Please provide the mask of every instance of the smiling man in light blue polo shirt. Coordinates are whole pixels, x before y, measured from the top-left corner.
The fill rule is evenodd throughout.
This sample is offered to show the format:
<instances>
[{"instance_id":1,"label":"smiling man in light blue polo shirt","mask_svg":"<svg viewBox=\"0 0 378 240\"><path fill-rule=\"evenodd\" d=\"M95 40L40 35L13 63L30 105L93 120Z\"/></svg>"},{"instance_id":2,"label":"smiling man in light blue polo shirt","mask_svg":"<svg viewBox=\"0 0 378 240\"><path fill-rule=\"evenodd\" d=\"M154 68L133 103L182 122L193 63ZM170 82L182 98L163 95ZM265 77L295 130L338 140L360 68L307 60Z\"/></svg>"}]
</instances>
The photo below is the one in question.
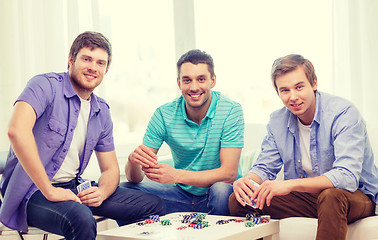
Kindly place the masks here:
<instances>
[{"instance_id":1,"label":"smiling man in light blue polo shirt","mask_svg":"<svg viewBox=\"0 0 378 240\"><path fill-rule=\"evenodd\" d=\"M241 150L244 144L244 124L243 113L241 105L227 98L218 92L212 90L216 83L213 60L209 54L199 50L192 50L182 55L177 64L178 75L177 83L182 93L180 97L160 107L156 110L149 123L142 144L130 154L125 170L129 182L122 183L121 186L142 190L160 196L167 205L167 213L188 211L195 212L204 212L217 215L229 215L228 204L228 198L232 191L232 183L236 179ZM168 144L171 150L174 163L174 167L163 163L159 163L156 154L164 141ZM140 183L147 176L151 181Z\"/></svg>"}]
</instances>

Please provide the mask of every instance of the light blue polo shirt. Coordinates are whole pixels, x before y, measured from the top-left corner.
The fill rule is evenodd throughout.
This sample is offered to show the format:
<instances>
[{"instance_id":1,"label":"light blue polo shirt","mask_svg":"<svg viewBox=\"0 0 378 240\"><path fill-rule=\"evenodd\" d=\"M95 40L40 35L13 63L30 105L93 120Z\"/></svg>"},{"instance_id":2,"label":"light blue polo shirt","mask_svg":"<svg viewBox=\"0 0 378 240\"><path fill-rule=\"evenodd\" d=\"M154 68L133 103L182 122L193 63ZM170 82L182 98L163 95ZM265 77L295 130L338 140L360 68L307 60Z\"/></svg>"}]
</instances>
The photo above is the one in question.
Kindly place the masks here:
<instances>
[{"instance_id":1,"label":"light blue polo shirt","mask_svg":"<svg viewBox=\"0 0 378 240\"><path fill-rule=\"evenodd\" d=\"M169 103L163 105L156 110L149 123L143 140L143 144L152 148L159 149L164 141L167 143L171 150L175 168L191 171L201 171L214 169L220 167L220 148L244 148L244 124L243 111L240 104L229 99L218 92L213 91L210 105L206 115L199 125L187 118L185 107L185 101L182 96ZM184 190L194 195L199 196L205 195L208 189L182 184L177 184Z\"/></svg>"}]
</instances>

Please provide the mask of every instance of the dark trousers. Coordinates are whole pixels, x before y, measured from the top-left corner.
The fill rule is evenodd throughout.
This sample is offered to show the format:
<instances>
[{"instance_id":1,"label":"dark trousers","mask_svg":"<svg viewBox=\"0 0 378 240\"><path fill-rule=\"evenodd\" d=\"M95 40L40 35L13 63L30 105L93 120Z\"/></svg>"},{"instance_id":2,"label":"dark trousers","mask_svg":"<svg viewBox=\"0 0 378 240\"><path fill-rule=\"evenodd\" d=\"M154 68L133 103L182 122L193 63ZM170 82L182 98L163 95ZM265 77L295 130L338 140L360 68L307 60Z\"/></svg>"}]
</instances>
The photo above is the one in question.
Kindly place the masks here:
<instances>
[{"instance_id":1,"label":"dark trousers","mask_svg":"<svg viewBox=\"0 0 378 240\"><path fill-rule=\"evenodd\" d=\"M46 199L40 191L35 192L31 197L27 206L27 220L29 226L37 227L43 230L63 236L68 240L78 239L93 240L96 238L97 229L96 222L93 215L102 216L116 220L119 225L123 225L147 219L151 215L165 215L165 206L160 198L151 194L126 188L118 187L115 192L98 207L90 207L73 201L53 202ZM66 183L54 184L54 186L70 189L76 194L77 192L76 187L78 184L76 179Z\"/></svg>"},{"instance_id":2,"label":"dark trousers","mask_svg":"<svg viewBox=\"0 0 378 240\"><path fill-rule=\"evenodd\" d=\"M231 216L244 216L248 213L256 213L260 215L269 215L274 219L281 219L291 217L305 217L318 218L317 240L342 240L346 238L347 228L347 224L352 223L362 218L374 215L375 208L375 204L369 197L358 190L352 193L344 190L333 188L324 190L318 194L305 193L301 192L293 192L287 195L273 197L269 207L265 205L262 210L252 208L248 206L244 207L236 200L234 193L229 197L229 208Z\"/></svg>"}]
</instances>

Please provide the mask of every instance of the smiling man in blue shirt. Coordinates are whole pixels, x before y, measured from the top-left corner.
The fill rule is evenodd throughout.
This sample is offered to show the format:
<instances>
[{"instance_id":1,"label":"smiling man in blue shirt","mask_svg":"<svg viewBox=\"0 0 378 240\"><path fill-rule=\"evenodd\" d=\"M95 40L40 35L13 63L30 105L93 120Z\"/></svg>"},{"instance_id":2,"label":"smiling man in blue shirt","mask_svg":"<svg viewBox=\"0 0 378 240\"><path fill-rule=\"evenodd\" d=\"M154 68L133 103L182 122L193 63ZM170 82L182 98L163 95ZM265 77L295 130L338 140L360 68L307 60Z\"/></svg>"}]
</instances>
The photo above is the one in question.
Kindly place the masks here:
<instances>
[{"instance_id":1,"label":"smiling man in blue shirt","mask_svg":"<svg viewBox=\"0 0 378 240\"><path fill-rule=\"evenodd\" d=\"M26 232L30 225L63 236L67 239L96 239L96 222L93 215L99 215L114 219L121 225L145 219L154 214L165 214L165 207L160 198L153 195L119 187L119 168L115 152L113 138L113 127L109 107L105 101L93 94L93 90L100 84L108 70L111 60L111 44L101 33L91 32L84 32L77 37L72 44L68 60L68 72L41 74L32 78L16 101L8 133L11 145L1 183L1 189L4 199L0 211L0 221L8 227ZM93 182L91 187L79 193L76 187L83 181L81 176L89 161L93 151L95 151L101 172L98 183Z\"/></svg>"},{"instance_id":2,"label":"smiling man in blue shirt","mask_svg":"<svg viewBox=\"0 0 378 240\"><path fill-rule=\"evenodd\" d=\"M317 92L317 79L314 68L310 61L299 55L289 55L278 59L273 63L272 72L272 82L285 107L272 113L267 129L267 134L262 144L261 153L248 174L234 183L234 193L230 196L229 205L231 215L243 216L247 213L268 214L277 219L297 216L318 218L317 239L345 239L347 230L347 224L368 216L374 215L375 205L378 200L378 172L374 162L373 152L368 139L365 123L357 109L347 100L321 92ZM284 173L284 181L274 181L282 166ZM253 199L256 203L256 208L249 207L242 199L246 200L250 204ZM260 186L254 186L250 180L257 182Z\"/></svg>"}]
</instances>

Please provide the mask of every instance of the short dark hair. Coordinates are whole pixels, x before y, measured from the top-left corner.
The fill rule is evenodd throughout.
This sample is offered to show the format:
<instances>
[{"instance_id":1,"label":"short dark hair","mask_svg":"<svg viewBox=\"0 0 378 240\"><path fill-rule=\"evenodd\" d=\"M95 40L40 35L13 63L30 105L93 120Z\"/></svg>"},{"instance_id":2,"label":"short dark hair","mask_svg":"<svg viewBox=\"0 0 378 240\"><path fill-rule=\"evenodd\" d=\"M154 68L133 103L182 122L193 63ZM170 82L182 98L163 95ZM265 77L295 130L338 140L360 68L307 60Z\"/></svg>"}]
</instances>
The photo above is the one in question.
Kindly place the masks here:
<instances>
[{"instance_id":1,"label":"short dark hair","mask_svg":"<svg viewBox=\"0 0 378 240\"><path fill-rule=\"evenodd\" d=\"M207 53L198 49L194 49L187 52L180 57L177 63L177 67L178 79L180 76L180 69L182 64L188 62L189 62L196 65L200 63L206 64L208 65L208 69L212 77L215 75L214 70L214 65L213 58Z\"/></svg>"},{"instance_id":2,"label":"short dark hair","mask_svg":"<svg viewBox=\"0 0 378 240\"><path fill-rule=\"evenodd\" d=\"M91 50L95 49L96 48L101 48L105 50L107 52L108 56L107 69L108 69L111 62L112 56L112 47L110 41L102 34L98 32L90 31L86 31L77 36L73 43L72 44L69 54L73 60L74 61L76 61L76 58L79 51L83 48L91 48ZM68 67L69 69L69 64Z\"/></svg>"},{"instance_id":3,"label":"short dark hair","mask_svg":"<svg viewBox=\"0 0 378 240\"><path fill-rule=\"evenodd\" d=\"M308 80L312 87L313 85L314 87L314 83L317 79L317 78L313 64L307 59L306 60L303 56L296 54L291 54L286 56L279 58L275 60L272 66L271 73L271 79L274 87L277 93L278 93L278 91L276 83L276 79L281 76L289 72L296 70L298 66L304 67L303 68L303 69Z\"/></svg>"}]
</instances>

